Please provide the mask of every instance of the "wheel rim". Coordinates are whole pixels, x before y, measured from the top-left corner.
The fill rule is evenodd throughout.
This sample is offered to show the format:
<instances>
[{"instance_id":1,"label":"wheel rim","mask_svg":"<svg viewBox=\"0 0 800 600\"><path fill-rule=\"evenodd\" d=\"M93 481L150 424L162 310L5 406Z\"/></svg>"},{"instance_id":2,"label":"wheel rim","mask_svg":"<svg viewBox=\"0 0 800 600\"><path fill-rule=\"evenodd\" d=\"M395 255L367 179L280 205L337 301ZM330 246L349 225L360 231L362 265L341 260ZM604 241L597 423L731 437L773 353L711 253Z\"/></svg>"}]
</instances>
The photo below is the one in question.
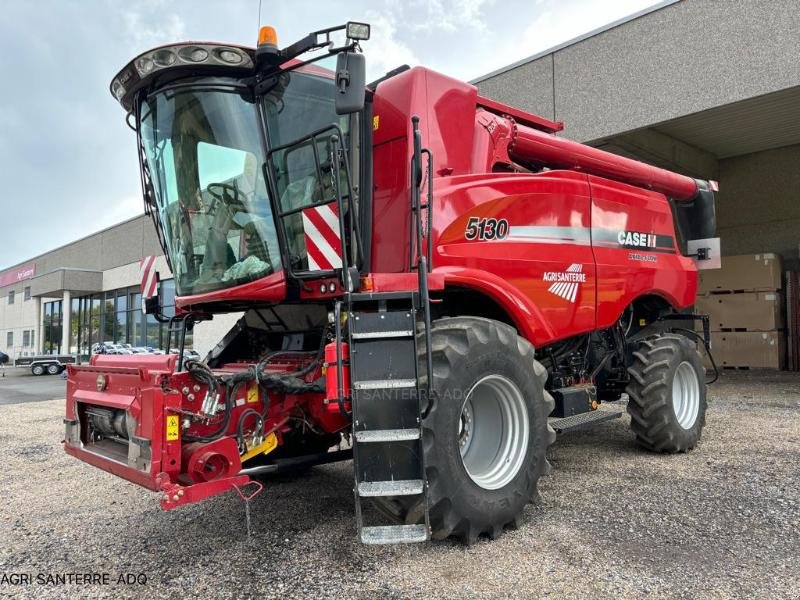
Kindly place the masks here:
<instances>
[{"instance_id":1,"label":"wheel rim","mask_svg":"<svg viewBox=\"0 0 800 600\"><path fill-rule=\"evenodd\" d=\"M36 375L40 375L44 373L44 371L43 367L39 366L37 366L33 368L33 373Z\"/></svg>"},{"instance_id":2,"label":"wheel rim","mask_svg":"<svg viewBox=\"0 0 800 600\"><path fill-rule=\"evenodd\" d=\"M472 481L482 488L492 490L501 488L509 483L518 473L525 459L530 434L528 412L522 394L516 385L506 378L498 375L490 375L479 380L468 393L463 405L459 422L458 437L463 465Z\"/></svg>"},{"instance_id":3,"label":"wheel rim","mask_svg":"<svg viewBox=\"0 0 800 600\"><path fill-rule=\"evenodd\" d=\"M673 408L679 425L684 429L690 429L695 423L699 411L700 393L700 387L696 371L689 362L683 361L678 366L673 377L672 392Z\"/></svg>"}]
</instances>

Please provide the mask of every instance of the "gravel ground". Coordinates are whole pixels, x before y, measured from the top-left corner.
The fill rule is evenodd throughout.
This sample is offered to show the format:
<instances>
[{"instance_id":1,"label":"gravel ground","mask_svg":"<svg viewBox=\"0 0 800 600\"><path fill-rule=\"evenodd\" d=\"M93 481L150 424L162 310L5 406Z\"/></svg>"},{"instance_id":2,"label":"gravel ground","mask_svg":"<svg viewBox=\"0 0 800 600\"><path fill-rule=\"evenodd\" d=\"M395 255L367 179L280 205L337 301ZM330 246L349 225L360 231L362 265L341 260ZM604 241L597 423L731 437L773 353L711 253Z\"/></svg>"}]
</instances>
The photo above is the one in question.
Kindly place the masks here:
<instances>
[{"instance_id":1,"label":"gravel ground","mask_svg":"<svg viewBox=\"0 0 800 600\"><path fill-rule=\"evenodd\" d=\"M526 508L522 526L493 542L482 540L468 549L453 542L394 547L366 547L355 541L351 471L348 463L319 467L303 476L272 481L252 504L252 539L247 538L243 505L233 493L172 512L160 512L155 495L65 456L60 447L63 402L52 401L0 406L0 451L6 461L0 476L0 574L109 573L110 585L66 586L0 584L0 595L64 597L148 596L424 598L512 597L799 598L800 590L800 377L790 374L733 373L712 387L707 424L700 447L685 456L653 456L635 449L626 416L582 433L564 434L551 450L553 473L541 483L543 504ZM120 573L145 574L144 584L117 584Z\"/></svg>"}]
</instances>

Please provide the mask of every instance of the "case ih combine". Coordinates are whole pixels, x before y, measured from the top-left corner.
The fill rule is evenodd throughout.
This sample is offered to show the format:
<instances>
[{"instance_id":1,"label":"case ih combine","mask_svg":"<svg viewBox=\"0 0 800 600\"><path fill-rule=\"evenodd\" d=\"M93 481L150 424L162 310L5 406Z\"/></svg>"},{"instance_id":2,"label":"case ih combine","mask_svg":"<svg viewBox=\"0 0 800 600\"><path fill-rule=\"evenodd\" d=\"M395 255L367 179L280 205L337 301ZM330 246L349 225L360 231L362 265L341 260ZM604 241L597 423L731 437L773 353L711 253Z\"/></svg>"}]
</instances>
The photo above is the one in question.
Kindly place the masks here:
<instances>
[{"instance_id":1,"label":"case ih combine","mask_svg":"<svg viewBox=\"0 0 800 600\"><path fill-rule=\"evenodd\" d=\"M556 137L563 125L480 96L475 87L424 68L401 68L366 86L359 41L369 37L368 25L350 23L315 33L281 50L270 27L262 29L257 49L212 43L172 44L141 54L116 75L110 87L137 133L144 197L175 279L178 313L168 320L150 298L146 309L168 323L179 348L192 325L217 313L241 312L245 314L202 362L173 355L94 356L89 365L69 366L65 450L79 459L160 493L162 508L171 509L249 484L254 477L353 457L357 528L364 543L409 542L456 536L469 544L480 535L496 536L516 522L548 470L547 449L560 431L619 415L596 407L628 393L632 429L640 446L655 452L684 452L699 441L706 408L705 374L691 327L698 272L686 244L715 234L714 197L710 184ZM323 69L323 59L335 59L335 68Z\"/></svg>"}]
</instances>

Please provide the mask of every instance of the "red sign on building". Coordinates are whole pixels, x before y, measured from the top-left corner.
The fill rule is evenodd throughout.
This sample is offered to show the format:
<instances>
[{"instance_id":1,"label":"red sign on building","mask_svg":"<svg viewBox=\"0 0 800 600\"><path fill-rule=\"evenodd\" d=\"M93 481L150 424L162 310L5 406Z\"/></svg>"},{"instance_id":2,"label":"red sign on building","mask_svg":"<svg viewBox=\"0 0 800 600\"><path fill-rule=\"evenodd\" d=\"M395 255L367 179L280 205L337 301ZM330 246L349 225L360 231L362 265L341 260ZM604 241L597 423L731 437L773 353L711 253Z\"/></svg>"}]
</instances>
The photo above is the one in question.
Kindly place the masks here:
<instances>
[{"instance_id":1,"label":"red sign on building","mask_svg":"<svg viewBox=\"0 0 800 600\"><path fill-rule=\"evenodd\" d=\"M28 263L28 264L20 266L0 274L0 287L7 286L31 278L35 276L36 267L36 263Z\"/></svg>"}]
</instances>

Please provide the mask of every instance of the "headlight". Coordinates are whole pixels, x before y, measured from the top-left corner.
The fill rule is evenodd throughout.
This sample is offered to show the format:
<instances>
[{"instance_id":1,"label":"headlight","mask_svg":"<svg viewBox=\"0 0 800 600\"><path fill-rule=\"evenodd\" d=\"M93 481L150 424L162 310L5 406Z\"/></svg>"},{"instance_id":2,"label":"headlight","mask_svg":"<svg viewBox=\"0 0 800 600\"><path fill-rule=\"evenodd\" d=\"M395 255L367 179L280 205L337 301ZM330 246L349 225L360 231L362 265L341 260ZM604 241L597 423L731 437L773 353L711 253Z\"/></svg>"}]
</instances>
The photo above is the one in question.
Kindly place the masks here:
<instances>
[{"instance_id":1,"label":"headlight","mask_svg":"<svg viewBox=\"0 0 800 600\"><path fill-rule=\"evenodd\" d=\"M197 63L205 61L209 55L208 51L203 48L196 46L190 46L183 48L178 52L181 59L187 62Z\"/></svg>"},{"instance_id":2,"label":"headlight","mask_svg":"<svg viewBox=\"0 0 800 600\"><path fill-rule=\"evenodd\" d=\"M160 67L165 67L173 65L177 59L175 55L172 51L164 49L166 50L159 50L153 54L153 59L154 63Z\"/></svg>"},{"instance_id":3,"label":"headlight","mask_svg":"<svg viewBox=\"0 0 800 600\"><path fill-rule=\"evenodd\" d=\"M143 77L147 75L152 72L155 66L153 62L150 58L144 57L137 60L135 64L136 69L140 77Z\"/></svg>"},{"instance_id":4,"label":"headlight","mask_svg":"<svg viewBox=\"0 0 800 600\"><path fill-rule=\"evenodd\" d=\"M119 102L125 93L125 87L121 84L119 80L115 79L112 84L112 92L115 97Z\"/></svg>"},{"instance_id":5,"label":"headlight","mask_svg":"<svg viewBox=\"0 0 800 600\"><path fill-rule=\"evenodd\" d=\"M221 49L216 52L218 58L224 62L230 64L238 64L242 62L243 58L241 54L231 49Z\"/></svg>"}]
</instances>

